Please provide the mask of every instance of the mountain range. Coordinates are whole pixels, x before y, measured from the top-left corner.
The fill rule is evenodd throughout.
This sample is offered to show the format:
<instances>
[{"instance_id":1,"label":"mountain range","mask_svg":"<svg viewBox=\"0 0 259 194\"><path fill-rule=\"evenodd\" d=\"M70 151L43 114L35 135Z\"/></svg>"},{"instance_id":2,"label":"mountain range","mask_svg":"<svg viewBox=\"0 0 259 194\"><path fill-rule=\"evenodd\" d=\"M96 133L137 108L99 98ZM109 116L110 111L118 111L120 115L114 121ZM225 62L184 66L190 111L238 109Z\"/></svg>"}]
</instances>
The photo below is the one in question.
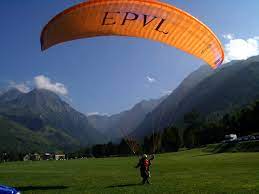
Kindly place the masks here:
<instances>
[{"instance_id":1,"label":"mountain range","mask_svg":"<svg viewBox=\"0 0 259 194\"><path fill-rule=\"evenodd\" d=\"M89 121L96 129L100 131L104 134L111 140L115 140L121 138L123 135L131 133L144 119L148 113L149 113L156 107L164 100L165 100L167 96L164 96L158 99L144 100L138 103L130 109L122 112L118 114L115 114L110 116L102 115L94 115L88 116Z\"/></svg>"},{"instance_id":2,"label":"mountain range","mask_svg":"<svg viewBox=\"0 0 259 194\"><path fill-rule=\"evenodd\" d=\"M1 123L4 123L9 126L16 126L12 129L18 129L12 133L18 134L22 131L29 136L33 135L34 136L43 139L37 143L43 146L41 148L48 147L47 145L51 145L52 150L72 150L82 146L92 145L93 144L106 142L106 138L89 124L87 117L83 114L78 112L65 102L61 100L59 96L52 92L42 89L35 89L27 93L23 93L16 89L11 89L0 96L0 107ZM13 147L20 142L26 143L32 139L24 137L19 137L19 136L8 143L0 146L2 148L7 146ZM8 127L1 127L1 134L7 133Z\"/></svg>"},{"instance_id":3,"label":"mountain range","mask_svg":"<svg viewBox=\"0 0 259 194\"><path fill-rule=\"evenodd\" d=\"M0 151L10 150L23 152L36 151L72 151L87 146L100 143L106 143L109 141L119 141L122 136L120 129L125 129L129 134L145 118L146 114L152 111L166 96L156 100L144 100L137 104L129 110L110 116L93 115L88 117L74 109L57 95L50 91L42 89L35 89L27 93L21 93L18 89L13 88L3 91L0 95Z\"/></svg>"},{"instance_id":4,"label":"mountain range","mask_svg":"<svg viewBox=\"0 0 259 194\"><path fill-rule=\"evenodd\" d=\"M99 143L106 143L109 141L119 140L125 133L129 133L137 138L141 138L154 132L160 131L169 126L183 126L183 118L185 114L194 110L198 111L203 117L212 117L215 115L222 115L241 106L248 104L259 98L259 55L246 60L232 61L223 65L216 70L212 70L209 66L204 65L199 68L186 77L181 83L170 95L154 100L144 100L138 103L130 109L114 115L109 116L105 115L95 115L87 116L75 110L67 103L54 93L43 89L35 89L27 93L23 93L15 88L0 92L0 152L5 150L33 151L72 151L78 149L83 146L87 146Z\"/></svg>"}]
</instances>

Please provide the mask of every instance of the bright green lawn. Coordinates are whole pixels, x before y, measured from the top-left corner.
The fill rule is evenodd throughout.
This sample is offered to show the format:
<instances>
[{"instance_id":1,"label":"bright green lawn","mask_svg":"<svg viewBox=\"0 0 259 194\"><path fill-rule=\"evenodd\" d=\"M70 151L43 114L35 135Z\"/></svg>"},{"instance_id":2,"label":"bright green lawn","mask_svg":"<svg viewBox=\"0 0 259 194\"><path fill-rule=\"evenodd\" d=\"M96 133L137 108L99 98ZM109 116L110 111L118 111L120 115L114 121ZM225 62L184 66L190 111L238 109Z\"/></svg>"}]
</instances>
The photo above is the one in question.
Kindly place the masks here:
<instances>
[{"instance_id":1,"label":"bright green lawn","mask_svg":"<svg viewBox=\"0 0 259 194\"><path fill-rule=\"evenodd\" d=\"M25 162L20 162L0 164L0 184L11 185L20 188L25 193L85 193L89 193L93 194L97 193L139 193L143 194L152 193L184 193L188 194L195 193L206 193L210 194L217 193L224 193L228 194L233 193L259 193L259 153L236 153L210 154L197 150L158 155L153 162L152 173L152 185L137 185L140 181L138 170L132 167L137 163L137 158L114 158L100 159L57 161Z\"/></svg>"}]
</instances>

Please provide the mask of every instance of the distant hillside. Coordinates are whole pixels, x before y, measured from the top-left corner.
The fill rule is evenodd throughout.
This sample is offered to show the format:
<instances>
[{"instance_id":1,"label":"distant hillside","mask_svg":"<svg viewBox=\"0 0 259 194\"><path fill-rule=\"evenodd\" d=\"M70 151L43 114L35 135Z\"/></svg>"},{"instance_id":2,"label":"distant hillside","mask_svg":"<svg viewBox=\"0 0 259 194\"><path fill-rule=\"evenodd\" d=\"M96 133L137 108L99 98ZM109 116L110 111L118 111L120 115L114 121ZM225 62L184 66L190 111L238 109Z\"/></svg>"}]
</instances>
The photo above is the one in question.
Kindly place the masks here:
<instances>
[{"instance_id":1,"label":"distant hillside","mask_svg":"<svg viewBox=\"0 0 259 194\"><path fill-rule=\"evenodd\" d=\"M242 62L236 64L232 66L227 67L217 72L196 86L194 90L192 90L188 96L182 100L178 107L176 111L177 113L174 118L172 122L181 122L183 115L193 109L198 111L205 116L211 114L215 112L220 113L228 112L234 108L242 106L252 102L259 97L259 62L252 62L248 64Z\"/></svg>"},{"instance_id":2,"label":"distant hillside","mask_svg":"<svg viewBox=\"0 0 259 194\"><path fill-rule=\"evenodd\" d=\"M76 111L63 101L55 94L49 91L36 89L28 93L21 93L13 89L0 96L0 115L12 122L18 123L40 137L47 139L49 143L57 147L65 149L70 149L74 147L90 145L106 141L105 137L91 126L88 121L86 116Z\"/></svg>"},{"instance_id":3,"label":"distant hillside","mask_svg":"<svg viewBox=\"0 0 259 194\"><path fill-rule=\"evenodd\" d=\"M136 129L133 134L138 137L142 137L147 134L150 134L153 130L162 129L171 125L178 125L182 123L183 115L195 109L205 116L215 113L222 113L230 110L233 108L249 103L259 96L259 56L243 61L234 61L224 65L220 68L214 71L205 66L200 67L199 69L189 75L173 92L168 98L149 114L148 114L144 120Z\"/></svg>"},{"instance_id":4,"label":"distant hillside","mask_svg":"<svg viewBox=\"0 0 259 194\"><path fill-rule=\"evenodd\" d=\"M52 147L50 143L45 139L28 129L19 124L2 117L0 117L0 152L14 151L21 152L36 151L41 151L48 150L52 151L56 149L56 147Z\"/></svg>"},{"instance_id":5,"label":"distant hillside","mask_svg":"<svg viewBox=\"0 0 259 194\"><path fill-rule=\"evenodd\" d=\"M98 130L105 134L111 139L115 139L121 137L122 135L121 129L126 132L130 133L142 122L146 115L150 112L164 100L167 96L165 96L159 99L145 100L144 100L137 104L132 108L129 110L121 112L121 113L110 116L95 115L89 116L88 117L90 123Z\"/></svg>"},{"instance_id":6,"label":"distant hillside","mask_svg":"<svg viewBox=\"0 0 259 194\"><path fill-rule=\"evenodd\" d=\"M3 103L11 101L15 99L19 96L23 94L23 93L18 90L19 89L12 88L10 89L5 92L4 91L0 92L0 103Z\"/></svg>"},{"instance_id":7,"label":"distant hillside","mask_svg":"<svg viewBox=\"0 0 259 194\"><path fill-rule=\"evenodd\" d=\"M203 66L202 66L197 70L192 73L184 79L181 83L165 100L150 113L146 116L144 120L139 124L133 134L133 136L143 137L144 136L149 133L153 131L157 131L162 128L164 128L168 126L169 120L170 118L165 115L171 115L171 112L174 112L178 105L181 101L190 91L192 89L202 80L204 79L213 73L212 69L206 65L205 65Z\"/></svg>"}]
</instances>

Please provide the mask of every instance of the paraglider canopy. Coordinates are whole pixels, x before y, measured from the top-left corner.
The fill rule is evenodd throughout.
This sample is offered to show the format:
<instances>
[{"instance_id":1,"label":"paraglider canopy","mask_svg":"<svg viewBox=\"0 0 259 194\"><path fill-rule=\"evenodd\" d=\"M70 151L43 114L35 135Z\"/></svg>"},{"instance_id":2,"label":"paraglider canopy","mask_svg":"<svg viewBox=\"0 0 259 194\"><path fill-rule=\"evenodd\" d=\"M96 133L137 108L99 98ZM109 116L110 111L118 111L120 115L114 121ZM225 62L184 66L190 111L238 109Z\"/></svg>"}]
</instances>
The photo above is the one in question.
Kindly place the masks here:
<instances>
[{"instance_id":1,"label":"paraglider canopy","mask_svg":"<svg viewBox=\"0 0 259 194\"><path fill-rule=\"evenodd\" d=\"M189 14L171 5L155 0L90 0L74 6L62 12L53 18L44 28L41 35L41 45L42 51L50 47L59 43L82 38L86 38L98 36L108 36L113 35L139 37L161 42L177 48L195 56L203 60L215 69L224 61L224 52L220 42L213 32L204 24Z\"/></svg>"}]
</instances>

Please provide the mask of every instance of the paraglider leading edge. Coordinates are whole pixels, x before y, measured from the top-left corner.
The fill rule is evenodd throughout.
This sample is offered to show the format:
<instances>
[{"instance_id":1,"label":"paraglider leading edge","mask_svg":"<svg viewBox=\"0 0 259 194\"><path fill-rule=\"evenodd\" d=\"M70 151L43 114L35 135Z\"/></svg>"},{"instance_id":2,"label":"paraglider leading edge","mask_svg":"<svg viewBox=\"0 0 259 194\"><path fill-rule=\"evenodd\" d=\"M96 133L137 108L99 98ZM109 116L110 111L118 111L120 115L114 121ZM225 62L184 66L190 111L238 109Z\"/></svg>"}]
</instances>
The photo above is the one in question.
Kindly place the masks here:
<instances>
[{"instance_id":1,"label":"paraglider leading edge","mask_svg":"<svg viewBox=\"0 0 259 194\"><path fill-rule=\"evenodd\" d=\"M224 60L224 50L219 40L209 27L188 13L169 4L158 1L150 0L90 0L76 5L63 11L51 19L43 29L41 35L41 50L43 51L54 45L64 42L82 38L86 38L98 36L126 36L139 37L161 42L177 48L205 61L214 69L220 66ZM110 22L105 23L105 19ZM170 29L171 34L167 33Z\"/></svg>"}]
</instances>

